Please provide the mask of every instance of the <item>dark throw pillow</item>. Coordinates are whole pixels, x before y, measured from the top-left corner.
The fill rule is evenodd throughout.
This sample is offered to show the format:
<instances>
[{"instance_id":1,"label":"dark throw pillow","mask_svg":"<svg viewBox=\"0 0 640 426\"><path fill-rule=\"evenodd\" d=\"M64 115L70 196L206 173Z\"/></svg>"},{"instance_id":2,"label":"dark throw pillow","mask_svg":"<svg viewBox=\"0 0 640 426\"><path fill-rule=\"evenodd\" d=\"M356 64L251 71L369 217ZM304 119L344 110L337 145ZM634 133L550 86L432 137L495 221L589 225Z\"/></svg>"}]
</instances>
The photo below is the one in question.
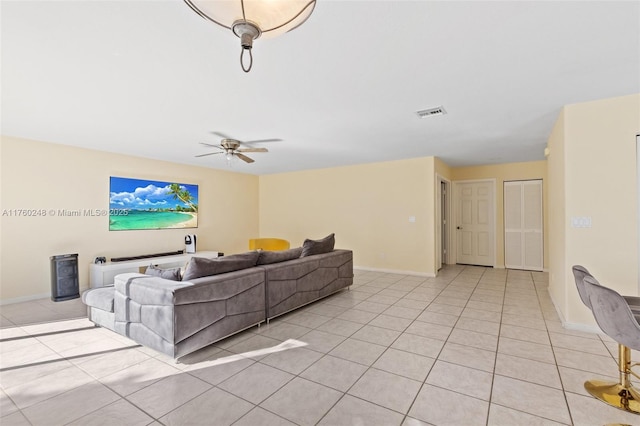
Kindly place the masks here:
<instances>
[{"instance_id":1,"label":"dark throw pillow","mask_svg":"<svg viewBox=\"0 0 640 426\"><path fill-rule=\"evenodd\" d=\"M301 257L302 247L279 251L268 251L266 250L260 251L260 255L258 259L257 265L263 265L277 263L286 261L294 259Z\"/></svg>"},{"instance_id":2,"label":"dark throw pillow","mask_svg":"<svg viewBox=\"0 0 640 426\"><path fill-rule=\"evenodd\" d=\"M320 240L315 240L305 239L302 248L302 253L300 257L304 257L318 254L327 253L333 251L335 243L335 234L333 233Z\"/></svg>"},{"instance_id":3,"label":"dark throw pillow","mask_svg":"<svg viewBox=\"0 0 640 426\"><path fill-rule=\"evenodd\" d=\"M183 281L212 275L216 275L252 267L256 265L260 253L257 251L243 253L211 259L198 257L192 257L187 265L185 272L182 278Z\"/></svg>"},{"instance_id":4,"label":"dark throw pillow","mask_svg":"<svg viewBox=\"0 0 640 426\"><path fill-rule=\"evenodd\" d=\"M164 269L159 268L154 265L151 265L146 268L145 273L147 275L159 277L170 280L177 281L181 280L180 267Z\"/></svg>"}]
</instances>

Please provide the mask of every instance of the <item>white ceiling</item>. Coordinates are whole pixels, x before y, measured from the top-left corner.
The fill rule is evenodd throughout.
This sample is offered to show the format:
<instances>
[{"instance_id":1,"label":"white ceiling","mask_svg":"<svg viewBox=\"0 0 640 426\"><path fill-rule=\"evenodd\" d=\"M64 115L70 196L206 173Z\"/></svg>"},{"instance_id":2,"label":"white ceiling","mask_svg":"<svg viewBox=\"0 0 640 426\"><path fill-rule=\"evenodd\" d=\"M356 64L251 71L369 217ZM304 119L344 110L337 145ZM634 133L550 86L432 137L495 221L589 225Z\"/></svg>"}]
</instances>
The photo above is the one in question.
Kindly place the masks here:
<instances>
[{"instance_id":1,"label":"white ceiling","mask_svg":"<svg viewBox=\"0 0 640 426\"><path fill-rule=\"evenodd\" d=\"M640 92L640 2L442 1L319 1L310 19L298 29L275 39L258 39L254 45L254 67L248 75L240 70L240 41L232 34L196 15L183 1L1 1L2 134L226 170L223 156L193 157L208 152L199 142L220 143L213 130L244 140L280 138L284 141L261 145L271 152L251 154L256 163L233 165L235 172L262 174L436 155L452 166L540 160L550 132L562 105ZM449 114L419 120L414 111L442 105Z\"/></svg>"}]
</instances>

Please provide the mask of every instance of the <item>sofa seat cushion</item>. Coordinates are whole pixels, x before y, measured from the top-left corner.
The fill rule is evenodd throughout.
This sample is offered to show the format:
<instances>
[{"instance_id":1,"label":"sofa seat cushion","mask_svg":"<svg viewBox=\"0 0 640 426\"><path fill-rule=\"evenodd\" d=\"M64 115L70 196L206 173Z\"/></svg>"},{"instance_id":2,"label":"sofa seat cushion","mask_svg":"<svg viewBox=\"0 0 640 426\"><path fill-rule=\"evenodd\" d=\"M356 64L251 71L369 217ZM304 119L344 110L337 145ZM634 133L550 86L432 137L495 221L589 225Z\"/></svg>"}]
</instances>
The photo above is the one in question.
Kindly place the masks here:
<instances>
[{"instance_id":1,"label":"sofa seat cushion","mask_svg":"<svg viewBox=\"0 0 640 426\"><path fill-rule=\"evenodd\" d=\"M98 309L109 312L114 312L114 286L105 287L87 290L82 295L82 299L83 303L90 307Z\"/></svg>"}]
</instances>

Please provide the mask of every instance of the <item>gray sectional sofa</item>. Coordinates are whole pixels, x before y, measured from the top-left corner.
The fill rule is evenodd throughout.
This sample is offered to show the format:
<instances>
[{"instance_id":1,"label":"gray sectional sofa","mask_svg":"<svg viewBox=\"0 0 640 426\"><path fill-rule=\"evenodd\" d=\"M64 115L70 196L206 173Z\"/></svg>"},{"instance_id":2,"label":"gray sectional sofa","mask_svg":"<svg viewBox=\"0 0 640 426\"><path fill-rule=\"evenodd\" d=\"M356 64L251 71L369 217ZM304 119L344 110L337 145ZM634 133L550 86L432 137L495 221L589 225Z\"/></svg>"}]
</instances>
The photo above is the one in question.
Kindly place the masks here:
<instances>
[{"instance_id":1,"label":"gray sectional sofa","mask_svg":"<svg viewBox=\"0 0 640 426\"><path fill-rule=\"evenodd\" d=\"M88 307L89 317L94 323L128 337L140 344L177 358L209 345L224 338L348 287L353 283L353 256L350 250L334 250L331 243L331 251L317 254L305 247L279 252L251 252L214 259L194 258L188 263L183 281L175 281L157 276L132 273L117 275L114 286L89 290L83 294L83 300Z\"/></svg>"}]
</instances>

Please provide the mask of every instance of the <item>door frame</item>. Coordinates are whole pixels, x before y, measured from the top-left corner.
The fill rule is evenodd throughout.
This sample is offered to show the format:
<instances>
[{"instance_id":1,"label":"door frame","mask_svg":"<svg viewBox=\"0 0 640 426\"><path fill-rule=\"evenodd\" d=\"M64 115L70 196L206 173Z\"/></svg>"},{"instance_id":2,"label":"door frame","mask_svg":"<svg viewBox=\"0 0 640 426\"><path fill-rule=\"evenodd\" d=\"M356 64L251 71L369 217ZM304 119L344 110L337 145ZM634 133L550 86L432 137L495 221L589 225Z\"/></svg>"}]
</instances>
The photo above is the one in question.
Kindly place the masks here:
<instances>
[{"instance_id":1,"label":"door frame","mask_svg":"<svg viewBox=\"0 0 640 426\"><path fill-rule=\"evenodd\" d=\"M497 191L496 187L497 183L497 178L487 178L483 179L453 180L453 186L452 203L453 207L452 212L452 216L454 219L450 221L451 225L451 229L456 229L458 225L460 192L460 185L470 183L480 183L484 182L493 184L491 186L493 193L493 217L491 221L492 230L491 234L491 238L493 246L492 260L493 260L492 268L497 268L497 243L496 239L497 227ZM451 235L450 242L453 242L450 246L450 257L453 264L457 264L457 233L455 233L455 237Z\"/></svg>"},{"instance_id":2,"label":"door frame","mask_svg":"<svg viewBox=\"0 0 640 426\"><path fill-rule=\"evenodd\" d=\"M455 263L455 256L452 258L452 246L451 237L453 233L452 228L453 221L451 220L452 214L451 203L452 205L452 182L436 172L435 179L435 195L436 193L435 212L436 260L436 272L445 265ZM443 240L442 233L442 198L441 189L443 183L446 187L445 200L445 215L444 220L446 221L445 232L447 254L443 260L442 255L442 244Z\"/></svg>"}]
</instances>

